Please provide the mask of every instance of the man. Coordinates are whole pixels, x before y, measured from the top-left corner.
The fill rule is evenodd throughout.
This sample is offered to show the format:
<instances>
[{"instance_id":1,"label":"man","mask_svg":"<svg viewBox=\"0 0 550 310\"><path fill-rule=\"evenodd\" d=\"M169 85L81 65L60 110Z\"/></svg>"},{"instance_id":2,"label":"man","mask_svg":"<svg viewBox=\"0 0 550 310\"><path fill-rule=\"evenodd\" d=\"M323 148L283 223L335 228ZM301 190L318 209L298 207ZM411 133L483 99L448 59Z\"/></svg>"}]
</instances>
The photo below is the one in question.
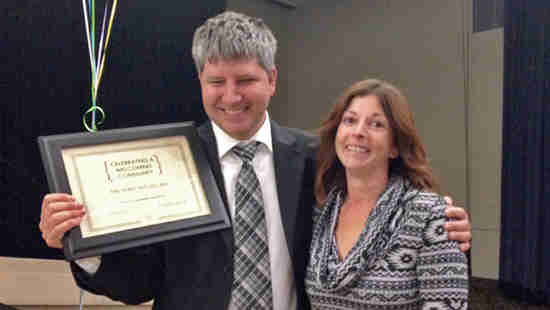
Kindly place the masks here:
<instances>
[{"instance_id":1,"label":"man","mask_svg":"<svg viewBox=\"0 0 550 310\"><path fill-rule=\"evenodd\" d=\"M277 71L275 66L276 40L267 26L259 19L232 12L225 12L208 20L196 30L193 42L193 57L199 73L204 109L211 120L197 129L227 208L233 220L233 228L164 242L149 246L127 250L72 263L71 267L78 285L89 291L131 304L136 304L154 299L154 309L308 309L309 305L304 289L304 276L311 233L311 213L314 205L313 184L315 172L315 155L318 143L316 138L299 130L281 127L269 119L267 108L276 89ZM85 214L84 207L67 194L49 194L43 198L40 228L48 246L60 248L63 234L80 223ZM454 231L465 248L469 248L470 232L466 213L461 208L449 208L460 221L449 223L455 226ZM243 234L242 228L252 217L256 226ZM246 170L250 178L244 187L241 173ZM258 184L250 179L258 180L260 190L247 193ZM255 208L246 209L251 202ZM246 240L242 235L255 237ZM252 216L247 213L259 211Z\"/></svg>"}]
</instances>

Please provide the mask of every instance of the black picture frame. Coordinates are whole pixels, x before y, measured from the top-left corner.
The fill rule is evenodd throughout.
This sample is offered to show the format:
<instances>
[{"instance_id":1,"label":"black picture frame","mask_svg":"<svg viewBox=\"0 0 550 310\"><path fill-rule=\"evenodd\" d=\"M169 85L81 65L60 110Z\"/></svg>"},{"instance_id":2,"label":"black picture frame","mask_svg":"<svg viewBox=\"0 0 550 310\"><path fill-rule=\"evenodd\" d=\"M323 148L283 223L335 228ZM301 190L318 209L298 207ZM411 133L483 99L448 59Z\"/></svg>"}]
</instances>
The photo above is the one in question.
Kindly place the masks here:
<instances>
[{"instance_id":1,"label":"black picture frame","mask_svg":"<svg viewBox=\"0 0 550 310\"><path fill-rule=\"evenodd\" d=\"M63 239L65 258L70 261L82 258L100 255L121 250L217 230L231 228L231 223L210 166L193 122L175 123L144 126L100 131L92 133L88 132L43 136L38 137L38 143L49 187L51 192L64 193L72 193L62 154L62 150L85 146L98 146L113 143L182 136L186 138L193 157L203 190L210 209L210 214L152 225L104 234L97 236L83 237L81 229L79 225L66 233Z\"/></svg>"}]
</instances>

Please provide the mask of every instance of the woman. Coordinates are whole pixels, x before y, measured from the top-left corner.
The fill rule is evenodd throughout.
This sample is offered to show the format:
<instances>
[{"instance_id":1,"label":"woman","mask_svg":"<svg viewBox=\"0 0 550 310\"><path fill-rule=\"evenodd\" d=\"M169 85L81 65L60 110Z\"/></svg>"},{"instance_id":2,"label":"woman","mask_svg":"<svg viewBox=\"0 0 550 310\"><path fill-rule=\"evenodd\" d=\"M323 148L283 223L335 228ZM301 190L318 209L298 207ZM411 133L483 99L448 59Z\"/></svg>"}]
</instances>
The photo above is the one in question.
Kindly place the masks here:
<instances>
[{"instance_id":1,"label":"woman","mask_svg":"<svg viewBox=\"0 0 550 310\"><path fill-rule=\"evenodd\" d=\"M321 146L318 175L314 186L319 207L316 212L309 264L306 279L306 287L313 309L467 309L468 285L466 259L455 241L449 241L445 230L444 199L435 193L437 185L428 163L425 150L417 133L409 106L401 92L386 82L372 79L359 82L347 89L339 99L321 128Z\"/></svg>"}]
</instances>

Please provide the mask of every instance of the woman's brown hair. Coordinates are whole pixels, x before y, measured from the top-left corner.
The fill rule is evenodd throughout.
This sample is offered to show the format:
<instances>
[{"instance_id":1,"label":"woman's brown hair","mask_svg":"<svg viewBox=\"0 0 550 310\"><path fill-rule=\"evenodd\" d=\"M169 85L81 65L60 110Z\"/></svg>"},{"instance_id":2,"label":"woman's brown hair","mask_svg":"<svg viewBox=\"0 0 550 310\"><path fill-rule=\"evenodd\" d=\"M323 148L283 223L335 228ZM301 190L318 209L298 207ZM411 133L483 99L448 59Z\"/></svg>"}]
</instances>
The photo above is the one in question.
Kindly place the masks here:
<instances>
[{"instance_id":1,"label":"woman's brown hair","mask_svg":"<svg viewBox=\"0 0 550 310\"><path fill-rule=\"evenodd\" d=\"M342 117L354 98L372 95L376 96L392 129L394 141L400 154L397 158L390 160L388 175L399 175L406 178L417 188L438 191L439 187L428 163L426 152L414 123L412 113L405 97L396 87L387 82L375 79L367 79L356 83L345 90L338 99L320 129L320 149L318 157L318 170L315 182L315 196L320 206L324 203L328 193L333 187L337 186L346 190L346 181L344 168L336 155L335 146L335 139Z\"/></svg>"}]
</instances>

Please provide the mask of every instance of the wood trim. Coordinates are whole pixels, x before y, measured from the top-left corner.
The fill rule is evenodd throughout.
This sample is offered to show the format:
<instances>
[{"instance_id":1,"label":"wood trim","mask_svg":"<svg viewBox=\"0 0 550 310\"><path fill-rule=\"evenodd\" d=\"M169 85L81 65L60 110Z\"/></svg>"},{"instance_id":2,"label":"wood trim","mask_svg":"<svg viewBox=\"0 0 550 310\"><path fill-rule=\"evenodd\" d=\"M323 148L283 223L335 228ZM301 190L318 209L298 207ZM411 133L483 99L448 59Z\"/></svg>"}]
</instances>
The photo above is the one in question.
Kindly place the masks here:
<instances>
[{"instance_id":1,"label":"wood trim","mask_svg":"<svg viewBox=\"0 0 550 310\"><path fill-rule=\"evenodd\" d=\"M9 305L57 305L79 305L80 297L80 290L76 285L67 262L59 260L33 259L0 257L0 302ZM84 305L120 306L124 304L115 302L105 297L86 293L84 296Z\"/></svg>"}]
</instances>

